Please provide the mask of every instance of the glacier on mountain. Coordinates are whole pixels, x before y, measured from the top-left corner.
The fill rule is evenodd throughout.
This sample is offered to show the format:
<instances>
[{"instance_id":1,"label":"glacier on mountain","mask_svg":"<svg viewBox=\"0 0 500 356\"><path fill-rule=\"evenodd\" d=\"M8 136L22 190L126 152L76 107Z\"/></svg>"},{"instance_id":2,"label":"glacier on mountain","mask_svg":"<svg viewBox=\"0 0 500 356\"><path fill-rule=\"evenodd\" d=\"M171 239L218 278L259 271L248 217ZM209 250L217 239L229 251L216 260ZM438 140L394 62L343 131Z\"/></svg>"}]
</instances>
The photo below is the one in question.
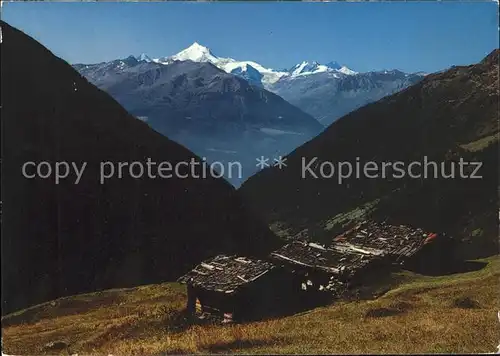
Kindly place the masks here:
<instances>
[{"instance_id":1,"label":"glacier on mountain","mask_svg":"<svg viewBox=\"0 0 500 356\"><path fill-rule=\"evenodd\" d=\"M194 62L209 62L228 73L232 73L250 81L252 84L256 84L267 88L282 78L301 76L325 72L339 73L346 75L353 75L358 73L344 66L340 66L337 62L331 62L327 65L323 65L316 62L303 62L293 67L289 70L276 70L267 68L256 62L252 61L239 61L232 58L217 57L209 48L199 44L198 42L194 42L191 46L171 56L154 59L152 61L162 64L169 64L175 61L183 61L190 60ZM146 61L150 60L148 56L143 54ZM142 60L138 56L137 60Z\"/></svg>"}]
</instances>

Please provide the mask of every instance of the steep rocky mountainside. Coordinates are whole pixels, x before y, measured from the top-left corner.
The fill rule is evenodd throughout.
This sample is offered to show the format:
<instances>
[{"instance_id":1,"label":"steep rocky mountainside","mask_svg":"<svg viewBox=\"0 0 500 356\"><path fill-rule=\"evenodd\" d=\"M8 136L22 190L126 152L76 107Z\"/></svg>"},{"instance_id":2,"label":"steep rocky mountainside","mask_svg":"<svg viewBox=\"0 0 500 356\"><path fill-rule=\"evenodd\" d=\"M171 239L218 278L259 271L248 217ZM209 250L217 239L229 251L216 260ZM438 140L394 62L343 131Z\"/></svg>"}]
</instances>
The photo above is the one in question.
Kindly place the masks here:
<instances>
[{"instance_id":1,"label":"steep rocky mountainside","mask_svg":"<svg viewBox=\"0 0 500 356\"><path fill-rule=\"evenodd\" d=\"M131 115L106 93L93 86L67 63L56 57L36 41L1 21L2 39L2 204L2 312L7 313L23 307L62 296L107 288L131 286L172 280L206 257L222 252L255 255L263 255L279 244L278 240L260 220L252 216L234 189L224 179L197 179L188 174L188 178L151 178L146 175L135 180L126 172L120 180L117 175L100 185L99 179L100 163L110 161L116 165L120 162L168 162L174 166L179 162L200 161L198 157L187 149L159 134ZM54 177L29 179L23 177L21 170L24 162L49 162L53 169L56 162L66 162L87 165L78 184L73 173L55 185ZM27 173L35 172L31 166Z\"/></svg>"},{"instance_id":2,"label":"steep rocky mountainside","mask_svg":"<svg viewBox=\"0 0 500 356\"><path fill-rule=\"evenodd\" d=\"M341 118L316 138L289 154L286 169L271 168L260 172L247 181L240 190L255 209L263 213L276 231L286 237L317 239L328 238L354 221L370 216L377 219L423 227L428 230L446 231L472 243L462 250L472 256L498 252L497 230L498 146L499 131L498 124L498 49L478 64L452 68L445 72L429 75L422 81L398 93L363 107ZM308 173L302 178L303 160L307 163L317 157L311 168L317 175L322 162L331 162L336 169L338 162L350 162L354 170L358 161L361 168L366 162L373 161L381 167L382 162L403 162L405 170L412 161L423 162L425 155L428 161L445 162L446 174L450 173L452 161L456 168L456 179L434 178L433 167L429 168L429 178L393 177L395 170L389 168L385 179L380 176L376 178L368 178L362 173L359 178L354 175L339 184L337 170L331 178L314 178ZM460 179L458 166L461 158L466 162L483 162L478 174L482 179ZM464 170L466 175L471 175L474 168L470 166ZM330 171L326 165L323 173L328 177Z\"/></svg>"}]
</instances>

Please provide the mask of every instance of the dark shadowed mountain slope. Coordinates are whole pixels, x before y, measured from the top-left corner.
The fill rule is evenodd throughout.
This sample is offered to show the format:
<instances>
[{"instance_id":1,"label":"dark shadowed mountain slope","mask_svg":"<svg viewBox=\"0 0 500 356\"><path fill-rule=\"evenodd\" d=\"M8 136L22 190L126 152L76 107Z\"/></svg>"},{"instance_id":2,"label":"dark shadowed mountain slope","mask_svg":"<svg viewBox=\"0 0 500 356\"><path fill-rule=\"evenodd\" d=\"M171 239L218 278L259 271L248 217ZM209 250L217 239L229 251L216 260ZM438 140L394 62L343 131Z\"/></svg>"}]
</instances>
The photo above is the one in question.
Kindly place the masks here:
<instances>
[{"instance_id":1,"label":"dark shadowed mountain slope","mask_svg":"<svg viewBox=\"0 0 500 356\"><path fill-rule=\"evenodd\" d=\"M320 133L324 127L313 118L280 97L239 77L225 72L210 63L199 63L191 61L174 61L166 65L153 62L142 61L131 56L125 59L90 65L80 64L73 66L91 82L111 95L132 114L148 123L153 129L182 144L210 161L240 161L243 166L243 177L230 179L232 183L238 185L256 171L255 157L284 155Z\"/></svg>"},{"instance_id":2,"label":"dark shadowed mountain slope","mask_svg":"<svg viewBox=\"0 0 500 356\"><path fill-rule=\"evenodd\" d=\"M23 33L2 22L2 178L2 313L56 297L104 288L120 287L171 280L188 270L202 259L220 252L263 255L277 244L277 239L261 222L247 214L247 210L233 188L223 179L167 178L151 178L133 179L126 172L122 179L111 179L101 185L99 181L100 161L145 163L148 157L154 162L190 162L192 158L199 160L192 152L162 136L132 116L107 94L93 86L69 65ZM26 161L54 163L60 161L88 163L80 182L76 185L74 173L56 185L53 179L25 179L20 170Z\"/></svg>"},{"instance_id":3,"label":"dark shadowed mountain slope","mask_svg":"<svg viewBox=\"0 0 500 356\"><path fill-rule=\"evenodd\" d=\"M429 230L441 230L478 242L467 251L480 254L498 252L497 230L498 142L498 49L478 64L452 68L445 72L428 76L421 82L389 97L361 108L337 121L316 138L289 154L287 169L266 169L251 178L239 189L256 209L262 212L277 231L286 236L316 239L328 238L351 222L371 215L375 218L424 227ZM445 162L446 174L450 173L452 161L456 168L462 157L464 161L481 161L483 165L478 173L483 179L460 179L458 167L454 179L434 179L434 167L430 166L427 179L406 177L396 178L401 175L391 168L387 169L386 179L382 179L380 169L378 178L366 178L362 171L358 179L355 174L339 183L337 170L331 178L322 178L320 169L323 162L331 162L336 170L339 162L350 162L355 173L357 157L362 168L366 162L373 161L381 167L382 162L403 162L405 170L414 160L423 163L425 155L429 161ZM314 157L318 157L311 169L319 178L314 178L307 169L303 179L302 170ZM332 172L327 163L323 167L323 177L328 177ZM463 174L470 175L473 168L469 166Z\"/></svg>"}]
</instances>

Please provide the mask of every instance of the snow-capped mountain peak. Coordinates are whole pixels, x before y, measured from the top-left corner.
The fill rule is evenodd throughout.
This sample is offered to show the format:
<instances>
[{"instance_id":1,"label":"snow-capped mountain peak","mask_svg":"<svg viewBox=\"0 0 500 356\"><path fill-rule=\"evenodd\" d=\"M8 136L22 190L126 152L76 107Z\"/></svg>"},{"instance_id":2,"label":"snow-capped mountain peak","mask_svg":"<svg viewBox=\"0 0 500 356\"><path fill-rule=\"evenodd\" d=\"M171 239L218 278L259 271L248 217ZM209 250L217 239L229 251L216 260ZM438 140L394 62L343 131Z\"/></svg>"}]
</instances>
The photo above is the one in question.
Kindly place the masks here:
<instances>
[{"instance_id":1,"label":"snow-capped mountain peak","mask_svg":"<svg viewBox=\"0 0 500 356\"><path fill-rule=\"evenodd\" d=\"M153 61L147 54L143 53L139 55L140 56L134 57L139 61L143 61L148 62L148 63Z\"/></svg>"},{"instance_id":2,"label":"snow-capped mountain peak","mask_svg":"<svg viewBox=\"0 0 500 356\"><path fill-rule=\"evenodd\" d=\"M359 73L357 72L352 70L345 66L342 66L338 71L344 74L349 75L354 75Z\"/></svg>"},{"instance_id":3,"label":"snow-capped mountain peak","mask_svg":"<svg viewBox=\"0 0 500 356\"><path fill-rule=\"evenodd\" d=\"M301 63L296 65L290 70L290 74L293 76L304 75L323 72L328 71L328 67L324 65L322 65L315 61L312 62L304 61Z\"/></svg>"},{"instance_id":4,"label":"snow-capped mountain peak","mask_svg":"<svg viewBox=\"0 0 500 356\"><path fill-rule=\"evenodd\" d=\"M339 63L335 61L332 61L328 63L327 62L326 66L331 69L347 75L354 75L359 73L355 71L354 71L349 68L345 66L340 65Z\"/></svg>"},{"instance_id":5,"label":"snow-capped mountain peak","mask_svg":"<svg viewBox=\"0 0 500 356\"><path fill-rule=\"evenodd\" d=\"M170 57L169 59L182 61L189 60L196 62L213 62L211 63L217 62L218 58L211 53L210 49L206 47L201 45L197 42L194 42L191 46Z\"/></svg>"},{"instance_id":6,"label":"snow-capped mountain peak","mask_svg":"<svg viewBox=\"0 0 500 356\"><path fill-rule=\"evenodd\" d=\"M289 70L290 75L293 77L319 73L326 72L339 72L343 74L350 75L357 74L357 72L353 71L345 66L342 66L336 62L330 62L325 65L320 64L315 61L312 62L304 61L301 63L296 65Z\"/></svg>"},{"instance_id":7,"label":"snow-capped mountain peak","mask_svg":"<svg viewBox=\"0 0 500 356\"><path fill-rule=\"evenodd\" d=\"M192 45L185 49L174 55L153 60L155 62L163 64L168 64L176 60L181 61L190 60L196 62L209 62L228 73L232 73L237 74L247 79L251 77L255 79L259 78L262 84L270 84L275 82L280 78L288 74L288 73L266 68L255 62L251 61L239 61L229 58L218 57L211 52L210 49L196 42L195 41ZM258 76L256 72L260 73Z\"/></svg>"}]
</instances>

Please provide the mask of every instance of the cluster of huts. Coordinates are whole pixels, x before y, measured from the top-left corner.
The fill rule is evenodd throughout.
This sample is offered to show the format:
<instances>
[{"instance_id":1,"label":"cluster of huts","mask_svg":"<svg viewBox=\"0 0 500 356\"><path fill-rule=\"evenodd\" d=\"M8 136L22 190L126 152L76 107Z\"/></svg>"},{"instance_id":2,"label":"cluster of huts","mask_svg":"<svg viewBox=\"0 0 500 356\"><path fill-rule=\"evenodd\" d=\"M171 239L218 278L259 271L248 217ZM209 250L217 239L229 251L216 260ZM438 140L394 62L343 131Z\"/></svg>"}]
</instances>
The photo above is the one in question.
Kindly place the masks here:
<instances>
[{"instance_id":1,"label":"cluster of huts","mask_svg":"<svg viewBox=\"0 0 500 356\"><path fill-rule=\"evenodd\" d=\"M204 317L208 315L218 317L225 322L253 319L271 315L285 308L293 308L317 300L323 296L340 296L346 291L367 280L363 277L372 273L383 273L385 267L397 265L412 265L440 261L447 255L450 240L446 235L426 232L421 229L370 221L366 221L333 238L328 246L315 243L294 241L274 251L264 261L245 257L220 255L203 262L178 280L186 284L188 293L187 308L190 313Z\"/></svg>"}]
</instances>

